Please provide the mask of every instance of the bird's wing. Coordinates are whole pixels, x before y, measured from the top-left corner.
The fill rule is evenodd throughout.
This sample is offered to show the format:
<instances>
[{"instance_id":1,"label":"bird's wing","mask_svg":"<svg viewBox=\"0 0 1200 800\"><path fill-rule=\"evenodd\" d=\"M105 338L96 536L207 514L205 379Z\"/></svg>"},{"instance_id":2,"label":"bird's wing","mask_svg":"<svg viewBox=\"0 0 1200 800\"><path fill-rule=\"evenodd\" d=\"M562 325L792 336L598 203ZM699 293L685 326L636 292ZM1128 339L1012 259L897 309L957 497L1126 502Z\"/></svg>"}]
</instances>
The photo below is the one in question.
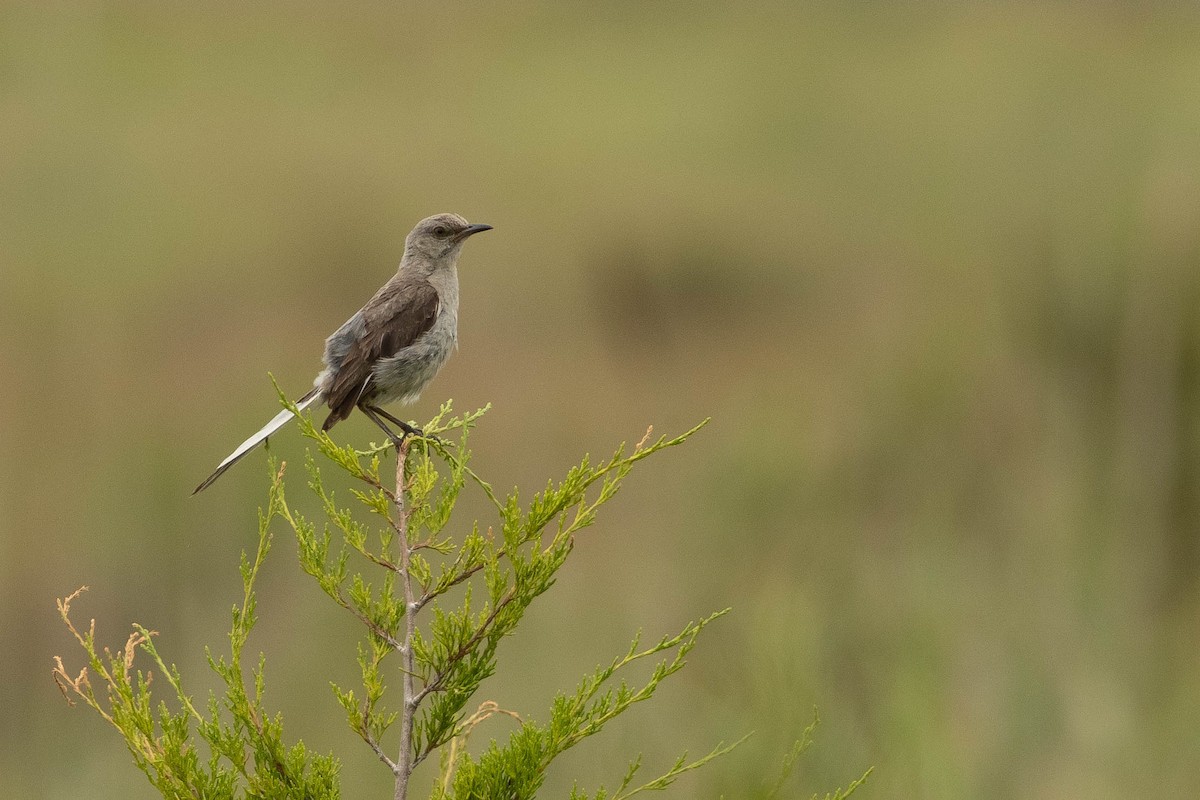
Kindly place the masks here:
<instances>
[{"instance_id":1,"label":"bird's wing","mask_svg":"<svg viewBox=\"0 0 1200 800\"><path fill-rule=\"evenodd\" d=\"M362 310L361 334L351 345L331 379L325 397L331 412L323 427L327 430L338 421L347 418L360 398L368 391L373 367L378 360L391 357L412 344L433 325L440 307L439 297L434 287L424 280L387 284Z\"/></svg>"}]
</instances>

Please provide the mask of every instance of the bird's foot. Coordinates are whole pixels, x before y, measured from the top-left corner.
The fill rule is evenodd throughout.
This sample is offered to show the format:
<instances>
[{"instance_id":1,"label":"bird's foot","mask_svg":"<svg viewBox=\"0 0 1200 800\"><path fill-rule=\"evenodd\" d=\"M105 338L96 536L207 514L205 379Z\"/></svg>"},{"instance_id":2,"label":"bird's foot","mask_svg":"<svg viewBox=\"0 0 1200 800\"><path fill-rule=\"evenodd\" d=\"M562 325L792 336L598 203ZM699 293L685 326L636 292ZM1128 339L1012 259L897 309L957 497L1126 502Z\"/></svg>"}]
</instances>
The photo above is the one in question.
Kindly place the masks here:
<instances>
[{"instance_id":1,"label":"bird's foot","mask_svg":"<svg viewBox=\"0 0 1200 800\"><path fill-rule=\"evenodd\" d=\"M445 445L444 439L434 434L427 433L421 428L404 424L405 436L411 436L435 442L442 445Z\"/></svg>"}]
</instances>

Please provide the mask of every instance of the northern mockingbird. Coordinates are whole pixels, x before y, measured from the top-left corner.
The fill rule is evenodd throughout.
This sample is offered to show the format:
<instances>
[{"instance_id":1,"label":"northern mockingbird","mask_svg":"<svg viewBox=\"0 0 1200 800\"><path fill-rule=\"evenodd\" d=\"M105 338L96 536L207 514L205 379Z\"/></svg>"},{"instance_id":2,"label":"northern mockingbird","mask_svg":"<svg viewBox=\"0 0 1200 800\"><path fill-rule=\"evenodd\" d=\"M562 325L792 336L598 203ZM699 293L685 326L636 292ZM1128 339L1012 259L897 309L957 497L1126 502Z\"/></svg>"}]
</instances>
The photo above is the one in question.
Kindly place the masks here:
<instances>
[{"instance_id":1,"label":"northern mockingbird","mask_svg":"<svg viewBox=\"0 0 1200 800\"><path fill-rule=\"evenodd\" d=\"M314 381L314 388L295 403L299 411L323 401L330 410L321 428L328 430L358 408L395 441L402 439L386 423L394 423L407 434L422 433L379 407L394 400L411 404L436 374L457 345L458 284L457 262L465 240L475 234L492 228L486 224L471 224L457 214L440 214L423 219L406 237L404 253L397 271L358 312L326 339L322 370ZM192 494L202 491L293 417L286 409L237 447Z\"/></svg>"}]
</instances>

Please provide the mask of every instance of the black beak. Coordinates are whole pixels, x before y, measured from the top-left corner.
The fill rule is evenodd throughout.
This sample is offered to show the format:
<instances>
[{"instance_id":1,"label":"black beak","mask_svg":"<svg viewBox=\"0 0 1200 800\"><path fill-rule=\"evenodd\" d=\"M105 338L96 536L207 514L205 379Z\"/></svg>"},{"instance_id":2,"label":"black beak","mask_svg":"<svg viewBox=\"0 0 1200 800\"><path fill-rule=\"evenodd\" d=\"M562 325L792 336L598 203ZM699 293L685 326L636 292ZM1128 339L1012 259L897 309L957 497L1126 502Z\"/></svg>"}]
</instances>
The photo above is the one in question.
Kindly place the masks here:
<instances>
[{"instance_id":1,"label":"black beak","mask_svg":"<svg viewBox=\"0 0 1200 800\"><path fill-rule=\"evenodd\" d=\"M492 226L485 224L472 224L461 231L454 237L455 241L461 241L477 233L485 231L492 230Z\"/></svg>"}]
</instances>

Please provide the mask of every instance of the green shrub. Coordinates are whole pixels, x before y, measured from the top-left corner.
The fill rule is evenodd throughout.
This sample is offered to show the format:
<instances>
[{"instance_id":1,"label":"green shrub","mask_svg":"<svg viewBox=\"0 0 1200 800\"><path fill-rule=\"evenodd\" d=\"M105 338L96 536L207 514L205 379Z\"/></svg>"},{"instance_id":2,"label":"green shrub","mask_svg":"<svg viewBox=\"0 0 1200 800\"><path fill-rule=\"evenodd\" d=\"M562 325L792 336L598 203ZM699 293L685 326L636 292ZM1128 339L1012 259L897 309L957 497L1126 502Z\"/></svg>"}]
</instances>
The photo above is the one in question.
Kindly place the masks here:
<instances>
[{"instance_id":1,"label":"green shrub","mask_svg":"<svg viewBox=\"0 0 1200 800\"><path fill-rule=\"evenodd\" d=\"M627 452L624 445L599 465L584 461L522 505L516 491L502 499L469 468L468 432L487 409L452 419L449 404L424 428L431 438L406 439L397 450L395 483L388 484L379 473L388 445L363 452L339 446L301 415L299 425L327 462L355 478L357 510L341 505L324 483L316 458L307 456L308 486L320 500L327 521L321 527L292 508L285 497L285 466L272 462L272 480L266 510L259 513L258 545L253 557L242 554L243 598L233 610L229 657L208 655L208 663L224 684L224 694L197 708L177 668L164 663L153 644L155 633L137 624L122 650L97 649L94 625L81 632L70 619L71 605L83 589L58 602L62 619L87 653L87 666L72 676L58 657L54 675L67 697L78 696L121 733L137 765L165 798L338 798L338 759L284 742L281 716L263 708L265 657L260 654L248 685L243 668L245 647L257 617L255 581L272 544L272 523L282 518L297 537L300 566L332 601L347 611L365 631L358 652L361 687L332 687L349 725L395 776L395 798L407 798L411 773L436 753L439 772L433 798L532 798L552 761L635 704L651 698L662 681L682 668L702 629L727 611L717 612L645 647L636 637L627 652L583 679L573 692L558 694L544 724L502 709L490 701L469 707L482 681L495 672L499 644L514 631L532 601L550 588L571 552L577 534L593 522L599 509L613 497L638 461L690 438L704 423L675 438L644 439ZM680 775L732 750L735 742L690 762L685 755L654 780L638 783L639 757L628 767L615 792L573 793L575 799L613 800L667 787ZM496 522L457 537L445 533L460 492L471 482L495 505ZM467 752L464 741L478 723L499 712L521 720L505 745L494 741L476 757ZM145 653L176 696L176 709L152 697L151 672L133 666L138 651ZM626 666L644 659L657 660L648 678L629 684L624 679ZM808 730L784 768L785 777L808 738ZM389 703L388 681L399 681L399 697ZM462 602L448 602L447 592L464 586Z\"/></svg>"}]
</instances>

